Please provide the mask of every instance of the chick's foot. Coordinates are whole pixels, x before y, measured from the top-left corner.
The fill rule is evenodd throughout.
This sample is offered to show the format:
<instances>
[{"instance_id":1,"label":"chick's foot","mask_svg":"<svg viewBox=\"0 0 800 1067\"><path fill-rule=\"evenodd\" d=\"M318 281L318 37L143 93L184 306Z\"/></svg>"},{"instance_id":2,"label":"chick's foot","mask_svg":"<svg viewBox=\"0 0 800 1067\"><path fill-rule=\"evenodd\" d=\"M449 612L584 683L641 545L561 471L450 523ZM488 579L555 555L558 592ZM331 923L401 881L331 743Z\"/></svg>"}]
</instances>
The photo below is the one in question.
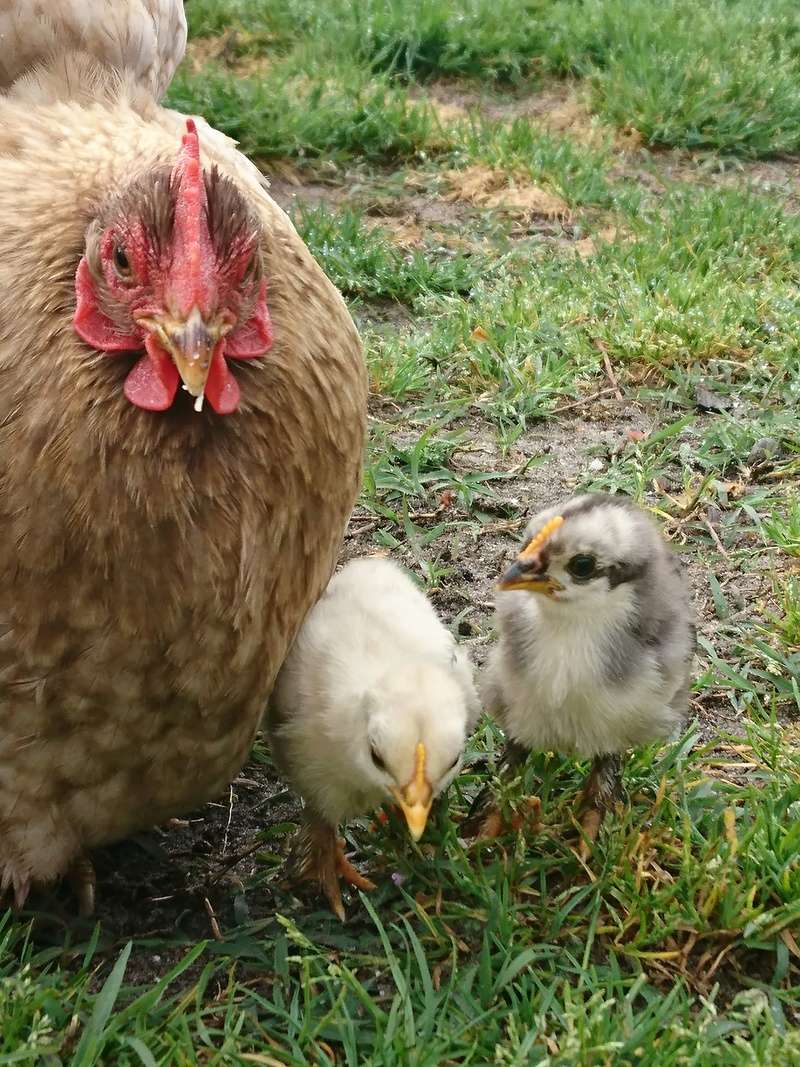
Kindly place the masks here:
<instances>
[{"instance_id":1,"label":"chick's foot","mask_svg":"<svg viewBox=\"0 0 800 1067\"><path fill-rule=\"evenodd\" d=\"M344 851L345 843L344 839L339 838L337 842L336 864L338 875L348 884L363 891L374 891L377 885L361 874L347 859Z\"/></svg>"},{"instance_id":2,"label":"chick's foot","mask_svg":"<svg viewBox=\"0 0 800 1067\"><path fill-rule=\"evenodd\" d=\"M510 821L504 819L495 795L490 787L486 786L478 794L461 826L461 836L467 838L492 839L524 827L534 832L540 828L541 803L538 797L534 796L527 798L519 811L514 814ZM524 764L530 752L524 747L511 739L507 744L498 767L498 774L502 782L509 782Z\"/></svg>"},{"instance_id":3,"label":"chick's foot","mask_svg":"<svg viewBox=\"0 0 800 1067\"><path fill-rule=\"evenodd\" d=\"M621 757L617 754L596 756L580 797L578 805L581 839L579 850L580 859L585 862L589 858L593 845L596 841L606 813L616 799L621 797L622 789L621 774L622 766Z\"/></svg>"},{"instance_id":4,"label":"chick's foot","mask_svg":"<svg viewBox=\"0 0 800 1067\"><path fill-rule=\"evenodd\" d=\"M537 796L531 796L524 799L517 810L513 812L510 818L505 818L497 804L493 804L485 808L480 822L474 835L477 840L490 840L521 830L527 833L537 834L541 829L541 799Z\"/></svg>"},{"instance_id":5,"label":"chick's foot","mask_svg":"<svg viewBox=\"0 0 800 1067\"><path fill-rule=\"evenodd\" d=\"M341 921L346 920L339 879L343 879L347 884L366 891L374 890L375 885L361 874L347 859L344 853L344 841L338 838L334 827L323 819L309 814L306 818L295 843L288 865L290 877L297 881L310 881L316 883L327 900L331 909Z\"/></svg>"}]
</instances>

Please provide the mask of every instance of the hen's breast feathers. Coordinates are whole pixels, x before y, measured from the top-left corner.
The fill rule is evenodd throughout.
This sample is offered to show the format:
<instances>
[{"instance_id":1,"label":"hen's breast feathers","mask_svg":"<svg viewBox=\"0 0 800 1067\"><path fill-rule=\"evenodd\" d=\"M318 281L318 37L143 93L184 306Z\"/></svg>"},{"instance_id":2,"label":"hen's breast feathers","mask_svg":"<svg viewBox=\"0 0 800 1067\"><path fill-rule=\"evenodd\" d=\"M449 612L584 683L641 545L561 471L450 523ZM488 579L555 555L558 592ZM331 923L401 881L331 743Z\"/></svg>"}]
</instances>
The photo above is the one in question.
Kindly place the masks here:
<instances>
[{"instance_id":1,"label":"hen's breast feathers","mask_svg":"<svg viewBox=\"0 0 800 1067\"><path fill-rule=\"evenodd\" d=\"M13 3L0 4L0 90L8 90L14 82L39 64L46 63L68 52L82 52L118 73L127 72L143 88L160 100L184 54L187 31L182 0L31 0L17 0Z\"/></svg>"}]
</instances>

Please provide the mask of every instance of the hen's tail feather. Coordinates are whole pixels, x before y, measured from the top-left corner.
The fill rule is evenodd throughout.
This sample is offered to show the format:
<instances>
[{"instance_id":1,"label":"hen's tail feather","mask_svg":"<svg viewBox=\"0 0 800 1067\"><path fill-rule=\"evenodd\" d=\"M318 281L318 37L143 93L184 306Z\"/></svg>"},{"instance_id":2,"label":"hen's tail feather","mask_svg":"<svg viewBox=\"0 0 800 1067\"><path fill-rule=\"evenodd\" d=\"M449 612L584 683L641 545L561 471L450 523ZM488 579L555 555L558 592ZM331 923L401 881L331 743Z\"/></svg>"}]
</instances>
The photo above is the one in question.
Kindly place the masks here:
<instances>
[{"instance_id":1,"label":"hen's tail feather","mask_svg":"<svg viewBox=\"0 0 800 1067\"><path fill-rule=\"evenodd\" d=\"M106 66L121 73L126 72L158 99L163 96L184 53L187 32L182 0L49 0L45 5L39 0L19 0L12 4L0 5L0 91L6 91L20 78L34 68L66 52L80 51L88 54Z\"/></svg>"}]
</instances>

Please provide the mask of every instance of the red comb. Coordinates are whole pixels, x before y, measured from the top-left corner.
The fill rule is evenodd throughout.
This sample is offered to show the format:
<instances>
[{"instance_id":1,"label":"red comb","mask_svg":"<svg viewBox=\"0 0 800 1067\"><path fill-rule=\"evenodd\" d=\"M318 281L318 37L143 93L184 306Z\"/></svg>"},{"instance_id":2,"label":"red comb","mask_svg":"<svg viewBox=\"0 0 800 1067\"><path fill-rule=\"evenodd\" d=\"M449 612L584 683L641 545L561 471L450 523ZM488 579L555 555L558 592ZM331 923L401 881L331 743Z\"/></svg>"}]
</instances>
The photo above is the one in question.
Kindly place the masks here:
<instances>
[{"instance_id":1,"label":"red comb","mask_svg":"<svg viewBox=\"0 0 800 1067\"><path fill-rule=\"evenodd\" d=\"M209 312L215 259L214 251L208 227L206 193L200 157L199 137L193 119L187 119L186 130L172 175L172 181L175 187L174 267L171 273L171 295L175 311L187 315L195 305L204 316Z\"/></svg>"}]
</instances>

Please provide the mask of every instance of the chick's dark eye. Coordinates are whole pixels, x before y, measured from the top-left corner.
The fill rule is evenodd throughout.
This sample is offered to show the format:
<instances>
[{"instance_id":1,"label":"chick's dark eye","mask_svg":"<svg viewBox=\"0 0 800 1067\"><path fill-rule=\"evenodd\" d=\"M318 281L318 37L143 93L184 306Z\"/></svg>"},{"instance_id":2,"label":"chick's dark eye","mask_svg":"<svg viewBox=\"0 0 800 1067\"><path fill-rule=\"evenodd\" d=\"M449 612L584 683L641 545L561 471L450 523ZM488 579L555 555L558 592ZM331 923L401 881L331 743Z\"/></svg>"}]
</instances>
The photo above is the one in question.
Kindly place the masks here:
<instances>
[{"instance_id":1,"label":"chick's dark eye","mask_svg":"<svg viewBox=\"0 0 800 1067\"><path fill-rule=\"evenodd\" d=\"M579 554L572 557L568 562L566 568L569 573L575 578L579 580L587 580L594 576L597 568L597 560L593 555Z\"/></svg>"},{"instance_id":2,"label":"chick's dark eye","mask_svg":"<svg viewBox=\"0 0 800 1067\"><path fill-rule=\"evenodd\" d=\"M124 250L120 245L116 245L114 251L113 256L114 266L118 274L123 278L131 278L132 272L130 262Z\"/></svg>"},{"instance_id":3,"label":"chick's dark eye","mask_svg":"<svg viewBox=\"0 0 800 1067\"><path fill-rule=\"evenodd\" d=\"M379 770L386 770L386 766L385 762L380 754L373 745L370 750L371 757L374 764Z\"/></svg>"}]
</instances>

